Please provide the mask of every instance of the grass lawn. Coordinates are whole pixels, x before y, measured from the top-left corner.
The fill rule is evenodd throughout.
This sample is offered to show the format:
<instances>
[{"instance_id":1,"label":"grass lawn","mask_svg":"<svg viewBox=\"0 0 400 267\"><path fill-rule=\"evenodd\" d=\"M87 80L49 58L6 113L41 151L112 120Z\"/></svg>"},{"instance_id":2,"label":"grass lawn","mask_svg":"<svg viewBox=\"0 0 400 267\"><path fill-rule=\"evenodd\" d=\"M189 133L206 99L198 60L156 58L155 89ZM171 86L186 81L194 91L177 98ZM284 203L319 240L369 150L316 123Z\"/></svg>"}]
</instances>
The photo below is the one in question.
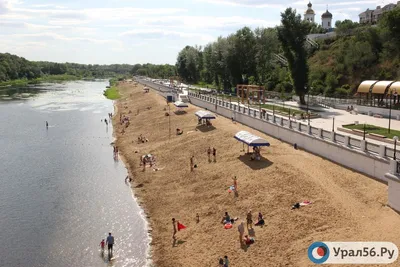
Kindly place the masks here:
<instances>
[{"instance_id":1,"label":"grass lawn","mask_svg":"<svg viewBox=\"0 0 400 267\"><path fill-rule=\"evenodd\" d=\"M112 86L112 87L105 90L104 92L104 96L109 99L111 100L115 100L120 98L120 95L116 86Z\"/></svg>"},{"instance_id":2,"label":"grass lawn","mask_svg":"<svg viewBox=\"0 0 400 267\"><path fill-rule=\"evenodd\" d=\"M267 109L271 110L275 109L275 111L278 111L282 113L289 114L289 108L291 113L291 114L296 113L306 113L303 111L301 111L297 109L290 107L291 108L276 105L268 104L262 104L261 107Z\"/></svg>"},{"instance_id":3,"label":"grass lawn","mask_svg":"<svg viewBox=\"0 0 400 267\"><path fill-rule=\"evenodd\" d=\"M385 136L390 139L393 139L394 136L396 136L400 137L400 131L394 130L391 129L390 133L388 133L388 129L373 125L366 124L365 127L366 133L372 133L381 135ZM355 129L363 131L364 129L364 124L360 124L356 125L343 125L344 128L351 129Z\"/></svg>"}]
</instances>

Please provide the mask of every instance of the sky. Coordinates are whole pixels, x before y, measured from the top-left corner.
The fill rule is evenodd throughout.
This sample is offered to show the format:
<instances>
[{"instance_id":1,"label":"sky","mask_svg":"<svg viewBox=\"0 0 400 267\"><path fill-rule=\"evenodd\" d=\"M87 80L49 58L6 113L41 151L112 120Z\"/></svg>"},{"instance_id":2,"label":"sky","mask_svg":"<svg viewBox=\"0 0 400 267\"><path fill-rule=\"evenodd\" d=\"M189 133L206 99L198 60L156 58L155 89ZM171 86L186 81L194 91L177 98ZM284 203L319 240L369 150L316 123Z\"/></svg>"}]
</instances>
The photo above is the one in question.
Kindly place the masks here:
<instances>
[{"instance_id":1,"label":"sky","mask_svg":"<svg viewBox=\"0 0 400 267\"><path fill-rule=\"evenodd\" d=\"M261 27L273 27L280 24L280 13L290 6L303 15L307 8L308 0L291 1L287 0L67 0L0 0L0 53L6 52L37 61L72 62L87 64L140 63L167 64L175 64L177 55L181 49L187 45L204 45L215 40L220 36L226 36L245 26L252 28ZM321 24L321 14L328 8L333 15L333 21L348 19L358 21L358 14L369 8L374 9L378 5L382 6L389 3L396 3L397 0L312 0L313 8L316 13L316 22Z\"/></svg>"}]
</instances>

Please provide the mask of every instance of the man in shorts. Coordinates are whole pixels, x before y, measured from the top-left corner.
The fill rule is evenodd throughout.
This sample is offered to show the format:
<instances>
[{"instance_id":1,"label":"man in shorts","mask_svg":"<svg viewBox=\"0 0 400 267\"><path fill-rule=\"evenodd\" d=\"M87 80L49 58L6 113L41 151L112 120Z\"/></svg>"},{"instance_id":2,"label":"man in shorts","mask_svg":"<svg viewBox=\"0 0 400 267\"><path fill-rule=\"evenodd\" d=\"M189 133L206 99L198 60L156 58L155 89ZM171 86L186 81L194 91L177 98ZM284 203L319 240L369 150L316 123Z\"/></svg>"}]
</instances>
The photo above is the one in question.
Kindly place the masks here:
<instances>
[{"instance_id":1,"label":"man in shorts","mask_svg":"<svg viewBox=\"0 0 400 267\"><path fill-rule=\"evenodd\" d=\"M107 236L106 242L108 246L108 251L109 255L112 255L113 250L114 238L111 234L110 232L108 238Z\"/></svg>"}]
</instances>

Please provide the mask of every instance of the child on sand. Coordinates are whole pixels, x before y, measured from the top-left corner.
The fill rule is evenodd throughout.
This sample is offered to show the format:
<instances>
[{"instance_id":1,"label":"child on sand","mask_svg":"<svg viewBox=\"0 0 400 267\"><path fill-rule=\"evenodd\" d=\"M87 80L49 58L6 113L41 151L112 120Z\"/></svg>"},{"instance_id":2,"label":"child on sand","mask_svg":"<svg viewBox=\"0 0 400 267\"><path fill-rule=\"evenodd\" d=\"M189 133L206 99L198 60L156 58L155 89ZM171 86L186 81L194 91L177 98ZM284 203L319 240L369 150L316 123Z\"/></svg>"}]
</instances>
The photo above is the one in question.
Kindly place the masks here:
<instances>
[{"instance_id":1,"label":"child on sand","mask_svg":"<svg viewBox=\"0 0 400 267\"><path fill-rule=\"evenodd\" d=\"M177 238L175 236L177 232L177 230L175 218L172 218L173 230L173 239Z\"/></svg>"},{"instance_id":2,"label":"child on sand","mask_svg":"<svg viewBox=\"0 0 400 267\"><path fill-rule=\"evenodd\" d=\"M214 159L214 162L216 162L216 151L215 147L213 147L213 151L212 151Z\"/></svg>"},{"instance_id":3,"label":"child on sand","mask_svg":"<svg viewBox=\"0 0 400 267\"><path fill-rule=\"evenodd\" d=\"M103 238L102 241L100 243L101 251L104 251L105 244L105 240Z\"/></svg>"}]
</instances>

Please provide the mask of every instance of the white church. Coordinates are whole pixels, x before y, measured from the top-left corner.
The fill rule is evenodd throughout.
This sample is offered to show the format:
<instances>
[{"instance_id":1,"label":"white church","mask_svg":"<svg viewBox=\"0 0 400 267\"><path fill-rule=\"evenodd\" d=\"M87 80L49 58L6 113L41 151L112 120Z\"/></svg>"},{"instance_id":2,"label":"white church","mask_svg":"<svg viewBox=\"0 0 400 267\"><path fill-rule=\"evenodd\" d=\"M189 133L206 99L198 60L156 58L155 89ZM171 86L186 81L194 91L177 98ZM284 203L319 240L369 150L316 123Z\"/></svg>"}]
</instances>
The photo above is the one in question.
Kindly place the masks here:
<instances>
[{"instance_id":1,"label":"white church","mask_svg":"<svg viewBox=\"0 0 400 267\"><path fill-rule=\"evenodd\" d=\"M321 15L321 26L328 31L332 30L333 27L332 22L333 15L327 9L326 12ZM310 1L307 6L308 6L308 8L305 13L304 16L304 20L306 20L310 22L315 23L315 15L316 15L313 9L312 10L312 5Z\"/></svg>"}]
</instances>

